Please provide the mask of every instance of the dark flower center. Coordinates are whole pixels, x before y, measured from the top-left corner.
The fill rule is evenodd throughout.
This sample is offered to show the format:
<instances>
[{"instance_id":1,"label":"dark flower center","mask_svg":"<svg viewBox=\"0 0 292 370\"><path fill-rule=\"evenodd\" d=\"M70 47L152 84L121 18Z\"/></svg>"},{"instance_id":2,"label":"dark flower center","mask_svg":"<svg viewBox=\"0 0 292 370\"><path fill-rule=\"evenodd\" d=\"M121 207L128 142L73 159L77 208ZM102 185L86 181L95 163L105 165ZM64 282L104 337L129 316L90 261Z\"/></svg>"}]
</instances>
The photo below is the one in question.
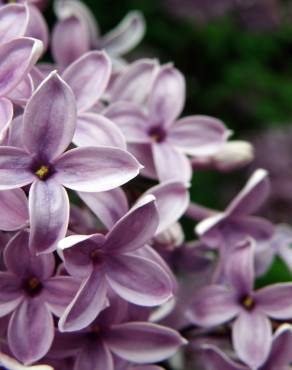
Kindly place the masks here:
<instances>
[{"instance_id":1,"label":"dark flower center","mask_svg":"<svg viewBox=\"0 0 292 370\"><path fill-rule=\"evenodd\" d=\"M166 131L160 126L153 126L148 132L148 134L153 141L157 142L161 142L165 140L166 136Z\"/></svg>"},{"instance_id":2,"label":"dark flower center","mask_svg":"<svg viewBox=\"0 0 292 370\"><path fill-rule=\"evenodd\" d=\"M243 297L240 302L243 307L247 310L249 311L253 309L255 305L255 301L254 300L251 296L247 295L248 296Z\"/></svg>"},{"instance_id":3,"label":"dark flower center","mask_svg":"<svg viewBox=\"0 0 292 370\"><path fill-rule=\"evenodd\" d=\"M40 180L45 181L55 173L55 170L53 166L45 161L34 161L31 166L31 170Z\"/></svg>"},{"instance_id":4,"label":"dark flower center","mask_svg":"<svg viewBox=\"0 0 292 370\"><path fill-rule=\"evenodd\" d=\"M41 282L40 281L37 277L34 276L27 279L23 282L23 288L24 290L27 294L28 295L32 297L38 295L41 291L43 287Z\"/></svg>"},{"instance_id":5,"label":"dark flower center","mask_svg":"<svg viewBox=\"0 0 292 370\"><path fill-rule=\"evenodd\" d=\"M88 336L89 341L95 341L101 336L102 330L100 326L101 325L94 325L93 327L92 325L90 332L87 333L87 338Z\"/></svg>"},{"instance_id":6,"label":"dark flower center","mask_svg":"<svg viewBox=\"0 0 292 370\"><path fill-rule=\"evenodd\" d=\"M103 263L104 259L104 253L101 249L97 248L90 253L90 257L93 263L93 264L98 265Z\"/></svg>"}]
</instances>

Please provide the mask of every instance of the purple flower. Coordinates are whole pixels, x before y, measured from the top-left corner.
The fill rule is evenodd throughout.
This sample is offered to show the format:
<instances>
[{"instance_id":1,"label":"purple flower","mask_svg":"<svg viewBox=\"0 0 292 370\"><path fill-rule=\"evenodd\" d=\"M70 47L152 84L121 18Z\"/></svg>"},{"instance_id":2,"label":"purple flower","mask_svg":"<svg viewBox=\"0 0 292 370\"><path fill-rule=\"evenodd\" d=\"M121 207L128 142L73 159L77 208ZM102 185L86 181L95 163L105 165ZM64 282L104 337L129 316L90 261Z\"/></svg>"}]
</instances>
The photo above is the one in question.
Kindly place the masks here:
<instances>
[{"instance_id":1,"label":"purple flower","mask_svg":"<svg viewBox=\"0 0 292 370\"><path fill-rule=\"evenodd\" d=\"M130 12L115 29L111 31L107 34L101 37L95 20L90 11L85 5L77 0L57 0L55 3L55 11L59 20L53 31L52 38L52 50L55 61L61 66L64 67L71 63L89 50L94 49L104 49L113 59L116 66L124 65L124 61L119 58L121 56L131 50L140 42L144 35L145 31L145 26L144 19L141 13L137 11Z\"/></svg>"},{"instance_id":2,"label":"purple flower","mask_svg":"<svg viewBox=\"0 0 292 370\"><path fill-rule=\"evenodd\" d=\"M204 242L211 247L221 248L234 246L249 236L257 240L267 240L273 235L273 227L271 223L262 218L251 216L251 214L258 210L268 197L270 189L270 183L268 178L268 174L265 170L259 169L252 175L246 185L228 206L224 212L218 212L206 218L197 225L196 232ZM205 214L208 215L208 209Z\"/></svg>"},{"instance_id":3,"label":"purple flower","mask_svg":"<svg viewBox=\"0 0 292 370\"><path fill-rule=\"evenodd\" d=\"M120 127L130 145L129 149L145 166L143 175L153 178L157 178L161 181L174 180L185 182L189 182L191 178L191 165L186 155L212 155L226 140L230 133L221 121L207 116L192 116L177 120L183 108L185 100L185 82L182 74L171 65L162 66L152 85L147 107L147 114L141 107L126 101L110 105L104 114Z\"/></svg>"},{"instance_id":4,"label":"purple flower","mask_svg":"<svg viewBox=\"0 0 292 370\"><path fill-rule=\"evenodd\" d=\"M140 167L136 159L123 150L105 147L89 147L73 149L62 154L71 142L75 131L76 123L76 106L72 91L60 78L54 71L38 88L26 106L23 119L23 149L15 147L0 147L0 190L16 188L32 183L29 194L30 234L30 247L39 253L55 250L57 241L64 237L67 230L69 214L69 200L63 185L73 190L86 191L104 191L118 186L128 181L137 175Z\"/></svg>"},{"instance_id":5,"label":"purple flower","mask_svg":"<svg viewBox=\"0 0 292 370\"><path fill-rule=\"evenodd\" d=\"M27 231L21 231L9 242L4 251L4 260L8 271L0 272L1 277L0 282L1 286L0 293L0 315L1 317L13 312L9 320L8 333L8 343L10 349L17 359L26 364L32 363L42 358L48 351L52 343L54 336L54 327L52 314L60 316L78 289L79 285L73 278L66 276L53 276L55 265L55 260L53 254L49 254L38 256L32 255L28 247L29 235Z\"/></svg>"},{"instance_id":6,"label":"purple flower","mask_svg":"<svg viewBox=\"0 0 292 370\"><path fill-rule=\"evenodd\" d=\"M50 356L53 357L64 357L72 355L76 358L74 369L79 370L112 370L116 369L113 364L113 355L120 359L128 361L135 364L145 364L158 362L166 359L174 354L181 345L186 344L186 340L180 336L178 332L163 326L146 322L133 321L129 321L127 305L113 297L111 306L103 311L98 318L88 327L79 332L58 334L55 339Z\"/></svg>"},{"instance_id":7,"label":"purple flower","mask_svg":"<svg viewBox=\"0 0 292 370\"><path fill-rule=\"evenodd\" d=\"M86 236L78 235L69 236L58 244L62 250L65 268L71 275L84 279L78 292L60 319L59 328L63 331L72 331L81 329L90 324L107 305L107 292L110 286L120 297L135 304L143 306L155 306L165 302L171 297L173 289L173 283L164 266L160 266L160 258L157 262L157 256L152 254L148 250L138 253L153 236L158 225L158 216L153 196L147 196L115 224L106 236L99 234Z\"/></svg>"},{"instance_id":8,"label":"purple flower","mask_svg":"<svg viewBox=\"0 0 292 370\"><path fill-rule=\"evenodd\" d=\"M263 365L256 369L263 370L286 370L290 369L289 365L292 359L291 351L292 341L292 327L287 324L283 324L278 328L273 337L272 347L269 355L267 359ZM230 359L219 349L214 346L205 345L203 346L205 359L209 370L251 370L243 365L239 364L234 361Z\"/></svg>"},{"instance_id":9,"label":"purple flower","mask_svg":"<svg viewBox=\"0 0 292 370\"><path fill-rule=\"evenodd\" d=\"M195 294L189 310L188 315L191 321L201 326L210 327L222 324L236 318L232 325L232 339L234 348L239 358L253 369L260 367L266 361L271 349L272 341L272 327L269 318L280 320L291 319L292 315L292 283L275 284L260 289L256 291L253 290L254 276L254 246L252 241L248 241L241 246L236 248L230 255L226 263L225 270L226 278L229 285L212 285L204 287Z\"/></svg>"}]
</instances>

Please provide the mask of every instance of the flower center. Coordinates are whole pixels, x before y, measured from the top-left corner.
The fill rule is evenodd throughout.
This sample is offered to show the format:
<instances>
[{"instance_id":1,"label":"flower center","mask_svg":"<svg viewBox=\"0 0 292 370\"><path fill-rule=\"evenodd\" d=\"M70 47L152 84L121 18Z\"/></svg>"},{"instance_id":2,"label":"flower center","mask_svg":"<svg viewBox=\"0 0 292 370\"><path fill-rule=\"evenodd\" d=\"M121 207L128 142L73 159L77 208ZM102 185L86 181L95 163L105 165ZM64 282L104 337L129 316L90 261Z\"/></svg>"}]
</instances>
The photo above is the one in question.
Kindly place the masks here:
<instances>
[{"instance_id":1,"label":"flower center","mask_svg":"<svg viewBox=\"0 0 292 370\"><path fill-rule=\"evenodd\" d=\"M153 141L156 142L160 142L164 141L166 137L166 133L164 129L160 126L153 126L148 132L148 134Z\"/></svg>"},{"instance_id":2,"label":"flower center","mask_svg":"<svg viewBox=\"0 0 292 370\"><path fill-rule=\"evenodd\" d=\"M250 310L254 307L255 303L254 299L250 296L245 296L241 301L241 303L244 307L245 309Z\"/></svg>"},{"instance_id":3,"label":"flower center","mask_svg":"<svg viewBox=\"0 0 292 370\"><path fill-rule=\"evenodd\" d=\"M102 264L104 260L104 254L102 250L98 248L96 249L95 249L90 253L90 257L92 261L95 265Z\"/></svg>"},{"instance_id":4,"label":"flower center","mask_svg":"<svg viewBox=\"0 0 292 370\"><path fill-rule=\"evenodd\" d=\"M42 166L35 172L36 176L37 176L42 180L46 178L48 176L49 172L49 168L50 167L42 165L44 166Z\"/></svg>"},{"instance_id":5,"label":"flower center","mask_svg":"<svg viewBox=\"0 0 292 370\"><path fill-rule=\"evenodd\" d=\"M23 286L23 288L28 295L30 296L34 296L38 294L39 294L42 289L43 286L42 285L38 278L33 276L24 281Z\"/></svg>"}]
</instances>

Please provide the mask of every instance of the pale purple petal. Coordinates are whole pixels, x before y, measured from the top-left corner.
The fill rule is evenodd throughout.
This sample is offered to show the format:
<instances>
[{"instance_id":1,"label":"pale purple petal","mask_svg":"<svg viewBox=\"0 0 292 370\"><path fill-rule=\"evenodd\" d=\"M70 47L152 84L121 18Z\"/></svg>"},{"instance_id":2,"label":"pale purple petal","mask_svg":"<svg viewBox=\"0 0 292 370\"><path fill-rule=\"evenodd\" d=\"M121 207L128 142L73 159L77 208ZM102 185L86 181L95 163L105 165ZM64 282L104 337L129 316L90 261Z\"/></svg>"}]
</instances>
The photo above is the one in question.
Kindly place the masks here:
<instances>
[{"instance_id":1,"label":"pale purple petal","mask_svg":"<svg viewBox=\"0 0 292 370\"><path fill-rule=\"evenodd\" d=\"M145 114L141 108L129 102L119 102L109 106L110 107L105 110L104 114L119 127L125 136L127 142L134 143L150 143L151 139L147 131L150 127Z\"/></svg>"},{"instance_id":2,"label":"pale purple petal","mask_svg":"<svg viewBox=\"0 0 292 370\"><path fill-rule=\"evenodd\" d=\"M8 330L8 343L11 350L15 357L26 365L33 363L42 358L48 351L53 341L54 335L54 325L52 316L45 305L37 299L30 299L22 303L13 314L10 320Z\"/></svg>"},{"instance_id":3,"label":"pale purple petal","mask_svg":"<svg viewBox=\"0 0 292 370\"><path fill-rule=\"evenodd\" d=\"M191 116L179 120L170 129L168 137L168 141L185 153L190 155L201 156L207 156L216 153L227 139L230 133L225 127L223 122L214 118L206 116Z\"/></svg>"},{"instance_id":4,"label":"pale purple petal","mask_svg":"<svg viewBox=\"0 0 292 370\"><path fill-rule=\"evenodd\" d=\"M92 193L78 192L78 194L83 201L108 229L111 229L114 225L120 218L126 214L129 208L128 201L126 195L122 189L117 188L104 192L96 193Z\"/></svg>"},{"instance_id":5,"label":"pale purple petal","mask_svg":"<svg viewBox=\"0 0 292 370\"><path fill-rule=\"evenodd\" d=\"M269 240L272 236L274 231L274 227L272 223L266 219L254 216L249 216L245 217L230 217L230 231L237 235L236 238L239 242L249 236L258 241L265 241Z\"/></svg>"},{"instance_id":6,"label":"pale purple petal","mask_svg":"<svg viewBox=\"0 0 292 370\"><path fill-rule=\"evenodd\" d=\"M90 37L88 29L84 23L79 20L77 16L72 16L57 23L53 30L51 44L52 42L52 52L55 62L59 65L63 67L67 66L71 63L90 50Z\"/></svg>"},{"instance_id":7,"label":"pale purple petal","mask_svg":"<svg viewBox=\"0 0 292 370\"><path fill-rule=\"evenodd\" d=\"M49 309L53 314L59 317L62 315L66 308L72 300L77 292L81 283L68 276L55 276L48 280L43 283L43 290L44 288L43 298L46 302Z\"/></svg>"},{"instance_id":8,"label":"pale purple petal","mask_svg":"<svg viewBox=\"0 0 292 370\"><path fill-rule=\"evenodd\" d=\"M168 275L160 266L149 259L129 254L117 257L111 257L107 262L107 280L115 292L124 299L132 303L143 306L155 306L165 303L172 295L172 281Z\"/></svg>"},{"instance_id":9,"label":"pale purple petal","mask_svg":"<svg viewBox=\"0 0 292 370\"><path fill-rule=\"evenodd\" d=\"M55 267L55 259L53 254L49 254L37 256L31 253L28 247L29 237L29 231L21 231L14 236L9 242L6 247L4 251L4 258L5 264L10 272L11 272L21 279L22 278L27 278L27 276L32 275L37 277L41 280L44 280L48 278L53 274Z\"/></svg>"},{"instance_id":10,"label":"pale purple petal","mask_svg":"<svg viewBox=\"0 0 292 370\"><path fill-rule=\"evenodd\" d=\"M85 113L78 115L77 125L75 133L73 139L74 144L78 146L103 146L116 147L122 149L126 149L126 141L124 136L118 126L116 125L110 120L102 115L93 113Z\"/></svg>"},{"instance_id":11,"label":"pale purple petal","mask_svg":"<svg viewBox=\"0 0 292 370\"><path fill-rule=\"evenodd\" d=\"M144 167L141 171L141 174L146 177L157 180L157 176L152 152L152 147L151 143L141 143L137 144L133 143L128 143L127 147L128 147L129 152L131 152Z\"/></svg>"},{"instance_id":12,"label":"pale purple petal","mask_svg":"<svg viewBox=\"0 0 292 370\"><path fill-rule=\"evenodd\" d=\"M101 38L101 48L103 48L112 56L118 56L126 53L132 49L140 42L144 35L145 31L145 22L143 16L140 12L136 11L132 11L127 14L125 18L121 21L115 29L110 32Z\"/></svg>"},{"instance_id":13,"label":"pale purple petal","mask_svg":"<svg viewBox=\"0 0 292 370\"><path fill-rule=\"evenodd\" d=\"M137 176L141 167L135 158L129 153L123 150L117 148L101 147L84 147L70 150L64 154L56 161L55 166L57 172L55 178L65 186L76 191L95 192L110 190L124 184Z\"/></svg>"},{"instance_id":14,"label":"pale purple petal","mask_svg":"<svg viewBox=\"0 0 292 370\"><path fill-rule=\"evenodd\" d=\"M266 360L270 351L272 343L272 329L270 321L265 315L260 313L256 310L246 312L242 311L234 323L232 331L232 338L234 349L241 360L253 369L258 369Z\"/></svg>"},{"instance_id":15,"label":"pale purple petal","mask_svg":"<svg viewBox=\"0 0 292 370\"><path fill-rule=\"evenodd\" d=\"M34 86L32 78L30 74L26 76L22 79L22 80L7 96L16 104L24 107L31 96L34 90Z\"/></svg>"},{"instance_id":16,"label":"pale purple petal","mask_svg":"<svg viewBox=\"0 0 292 370\"><path fill-rule=\"evenodd\" d=\"M143 322L132 322L112 326L109 332L106 336L105 340L110 349L118 356L129 361L136 363L153 363L162 361L172 356L186 341L175 330L159 325Z\"/></svg>"},{"instance_id":17,"label":"pale purple petal","mask_svg":"<svg viewBox=\"0 0 292 370\"><path fill-rule=\"evenodd\" d=\"M13 190L0 191L0 207L1 211L0 216L0 230L6 231L10 231L17 230L24 227L28 222L29 217L28 210L28 202L25 194L22 189L11 189Z\"/></svg>"},{"instance_id":18,"label":"pale purple petal","mask_svg":"<svg viewBox=\"0 0 292 370\"><path fill-rule=\"evenodd\" d=\"M33 252L40 253L46 253L55 250L57 247L57 242L66 236L69 219L69 199L66 190L53 179L45 181L37 180L32 184L29 194L30 231L30 247Z\"/></svg>"},{"instance_id":19,"label":"pale purple petal","mask_svg":"<svg viewBox=\"0 0 292 370\"><path fill-rule=\"evenodd\" d=\"M95 268L88 278L83 282L74 298L68 306L61 317L59 323L59 331L74 331L79 330L89 325L107 305L106 292L107 294L107 284L104 278L104 273Z\"/></svg>"},{"instance_id":20,"label":"pale purple petal","mask_svg":"<svg viewBox=\"0 0 292 370\"><path fill-rule=\"evenodd\" d=\"M20 283L17 278L13 275L7 272L2 272L1 270L0 275L0 317L5 316L10 313L19 305L23 298L21 290Z\"/></svg>"},{"instance_id":21,"label":"pale purple petal","mask_svg":"<svg viewBox=\"0 0 292 370\"><path fill-rule=\"evenodd\" d=\"M0 34L1 44L8 42L19 37L24 36L28 21L28 8L23 5L19 4L9 4L11 5L4 6L0 8Z\"/></svg>"},{"instance_id":22,"label":"pale purple petal","mask_svg":"<svg viewBox=\"0 0 292 370\"><path fill-rule=\"evenodd\" d=\"M268 359L261 370L266 370L281 369L291 363L291 358L292 358L291 354L292 338L292 329L291 325L287 324L282 324L276 331L273 338L272 350L271 351ZM287 370L290 368L288 366Z\"/></svg>"},{"instance_id":23,"label":"pale purple petal","mask_svg":"<svg viewBox=\"0 0 292 370\"><path fill-rule=\"evenodd\" d=\"M42 51L42 43L38 40L27 38L18 38L2 45L0 49L0 96L4 96L11 92L17 85L27 74L36 62L40 56Z\"/></svg>"},{"instance_id":24,"label":"pale purple petal","mask_svg":"<svg viewBox=\"0 0 292 370\"><path fill-rule=\"evenodd\" d=\"M182 74L169 63L161 68L153 84L149 102L149 108L150 120L153 125L157 125L168 126L172 124L180 114L183 108L185 101L185 81Z\"/></svg>"},{"instance_id":25,"label":"pale purple petal","mask_svg":"<svg viewBox=\"0 0 292 370\"><path fill-rule=\"evenodd\" d=\"M130 65L124 73L115 81L111 90L111 102L124 101L129 101L135 103L139 105L144 103L149 93L158 68L158 64L156 60L146 59L140 59Z\"/></svg>"},{"instance_id":26,"label":"pale purple petal","mask_svg":"<svg viewBox=\"0 0 292 370\"><path fill-rule=\"evenodd\" d=\"M22 129L23 115L21 114L13 119L10 125L9 130L8 145L11 146L20 148L24 149L23 145L22 136Z\"/></svg>"},{"instance_id":27,"label":"pale purple petal","mask_svg":"<svg viewBox=\"0 0 292 370\"><path fill-rule=\"evenodd\" d=\"M251 214L258 210L260 206L264 203L268 196L270 191L270 182L268 176L268 171L261 169L257 169L253 174L245 186L233 201L231 202L226 211L230 215L234 216L238 215L239 216Z\"/></svg>"},{"instance_id":28,"label":"pale purple petal","mask_svg":"<svg viewBox=\"0 0 292 370\"><path fill-rule=\"evenodd\" d=\"M174 180L183 182L187 183L191 180L192 172L191 166L189 161L187 157L183 154L174 148L167 142L161 143L155 143L152 145L153 155L155 165L158 177L161 181L165 181Z\"/></svg>"},{"instance_id":29,"label":"pale purple petal","mask_svg":"<svg viewBox=\"0 0 292 370\"><path fill-rule=\"evenodd\" d=\"M72 89L76 99L78 112L85 111L95 104L104 92L108 84L111 72L111 62L108 56L102 51L91 51L81 57L73 63L63 72L62 76Z\"/></svg>"},{"instance_id":30,"label":"pale purple petal","mask_svg":"<svg viewBox=\"0 0 292 370\"><path fill-rule=\"evenodd\" d=\"M138 205L134 207L117 222L107 235L105 247L107 253L116 254L124 253L132 251L144 246L154 235L158 225L159 220L158 215L157 208L155 204L155 199L152 195L148 195L141 199Z\"/></svg>"},{"instance_id":31,"label":"pale purple petal","mask_svg":"<svg viewBox=\"0 0 292 370\"><path fill-rule=\"evenodd\" d=\"M269 286L265 287L257 291L255 295L256 305L262 310L269 316L275 319L283 320L292 318L292 283L279 283Z\"/></svg>"},{"instance_id":32,"label":"pale purple petal","mask_svg":"<svg viewBox=\"0 0 292 370\"><path fill-rule=\"evenodd\" d=\"M12 121L13 117L13 104L8 99L4 98L0 98L0 144L5 145L7 145L8 135L8 131Z\"/></svg>"},{"instance_id":33,"label":"pale purple petal","mask_svg":"<svg viewBox=\"0 0 292 370\"><path fill-rule=\"evenodd\" d=\"M210 285L199 290L194 296L191 302L187 315L190 320L198 325L205 327L212 327L229 321L235 317L240 310L240 307L233 291L223 286L217 285Z\"/></svg>"},{"instance_id":34,"label":"pale purple petal","mask_svg":"<svg viewBox=\"0 0 292 370\"><path fill-rule=\"evenodd\" d=\"M52 72L37 89L29 101L24 111L23 126L23 143L30 153L36 154L46 162L57 157L68 147L72 140L76 126L76 106L74 97L72 91L69 87L59 76L56 72Z\"/></svg>"},{"instance_id":35,"label":"pale purple petal","mask_svg":"<svg viewBox=\"0 0 292 370\"><path fill-rule=\"evenodd\" d=\"M28 154L24 150L12 147L6 147L2 146L4 147L0 147L0 190L4 190L16 188L24 186L29 184L33 181L35 177L28 167L30 167L31 159Z\"/></svg>"},{"instance_id":36,"label":"pale purple petal","mask_svg":"<svg viewBox=\"0 0 292 370\"><path fill-rule=\"evenodd\" d=\"M144 195L151 194L155 196L159 218L159 225L156 231L156 235L157 234L165 230L178 220L179 220L186 210L189 203L189 194L188 190L184 184L180 182L168 182L160 184L149 189Z\"/></svg>"},{"instance_id":37,"label":"pale purple petal","mask_svg":"<svg viewBox=\"0 0 292 370\"><path fill-rule=\"evenodd\" d=\"M225 269L226 277L237 293L240 296L248 295L252 290L255 276L254 275L254 263L255 245L254 240L250 239L245 241L244 241L231 252L226 262Z\"/></svg>"},{"instance_id":38,"label":"pale purple petal","mask_svg":"<svg viewBox=\"0 0 292 370\"><path fill-rule=\"evenodd\" d=\"M83 348L77 356L76 361L74 365L74 370L114 370L113 358L110 351L106 345L101 341L97 343L93 343L88 345Z\"/></svg>"},{"instance_id":39,"label":"pale purple petal","mask_svg":"<svg viewBox=\"0 0 292 370\"><path fill-rule=\"evenodd\" d=\"M48 46L49 38L49 32L47 24L44 17L41 12L37 7L30 3L29 8L29 19L25 34L25 36L34 38L42 41L43 42L44 50L47 50Z\"/></svg>"}]
</instances>

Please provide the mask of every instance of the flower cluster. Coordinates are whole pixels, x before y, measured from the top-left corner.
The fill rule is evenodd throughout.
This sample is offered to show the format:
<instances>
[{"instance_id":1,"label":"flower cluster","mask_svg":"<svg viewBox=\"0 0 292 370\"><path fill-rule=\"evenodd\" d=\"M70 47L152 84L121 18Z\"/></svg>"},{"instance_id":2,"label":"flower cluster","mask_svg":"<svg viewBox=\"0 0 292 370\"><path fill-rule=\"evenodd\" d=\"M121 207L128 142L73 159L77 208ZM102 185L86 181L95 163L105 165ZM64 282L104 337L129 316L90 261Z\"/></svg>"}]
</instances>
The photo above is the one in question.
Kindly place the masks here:
<instances>
[{"instance_id":1,"label":"flower cluster","mask_svg":"<svg viewBox=\"0 0 292 370\"><path fill-rule=\"evenodd\" d=\"M172 64L161 65L158 60L144 58L129 64L121 57L140 42L145 30L145 23L140 12L132 12L112 31L101 37L91 12L79 0L55 0L56 21L49 43L48 28L41 12L44 1L30 1L0 5L0 243L1 249L0 270L1 365L9 369L116 370L159 370L163 367L187 369L187 357L183 353L199 351L203 369L286 369L291 359L292 331L288 324L292 317L292 283L278 284L258 289L254 287L255 278L266 272L276 255L292 266L290 246L292 233L288 226L274 226L267 220L253 215L269 195L269 180L266 170L256 170L245 187L222 213L190 202L189 190L193 173L207 168L224 172L239 168L253 160L253 149L248 142L228 141L232 133L220 119L199 115L181 117L185 101L185 78ZM186 217L197 223L193 240L186 242L180 219ZM41 58L50 46L54 63L42 63Z\"/></svg>"}]
</instances>

